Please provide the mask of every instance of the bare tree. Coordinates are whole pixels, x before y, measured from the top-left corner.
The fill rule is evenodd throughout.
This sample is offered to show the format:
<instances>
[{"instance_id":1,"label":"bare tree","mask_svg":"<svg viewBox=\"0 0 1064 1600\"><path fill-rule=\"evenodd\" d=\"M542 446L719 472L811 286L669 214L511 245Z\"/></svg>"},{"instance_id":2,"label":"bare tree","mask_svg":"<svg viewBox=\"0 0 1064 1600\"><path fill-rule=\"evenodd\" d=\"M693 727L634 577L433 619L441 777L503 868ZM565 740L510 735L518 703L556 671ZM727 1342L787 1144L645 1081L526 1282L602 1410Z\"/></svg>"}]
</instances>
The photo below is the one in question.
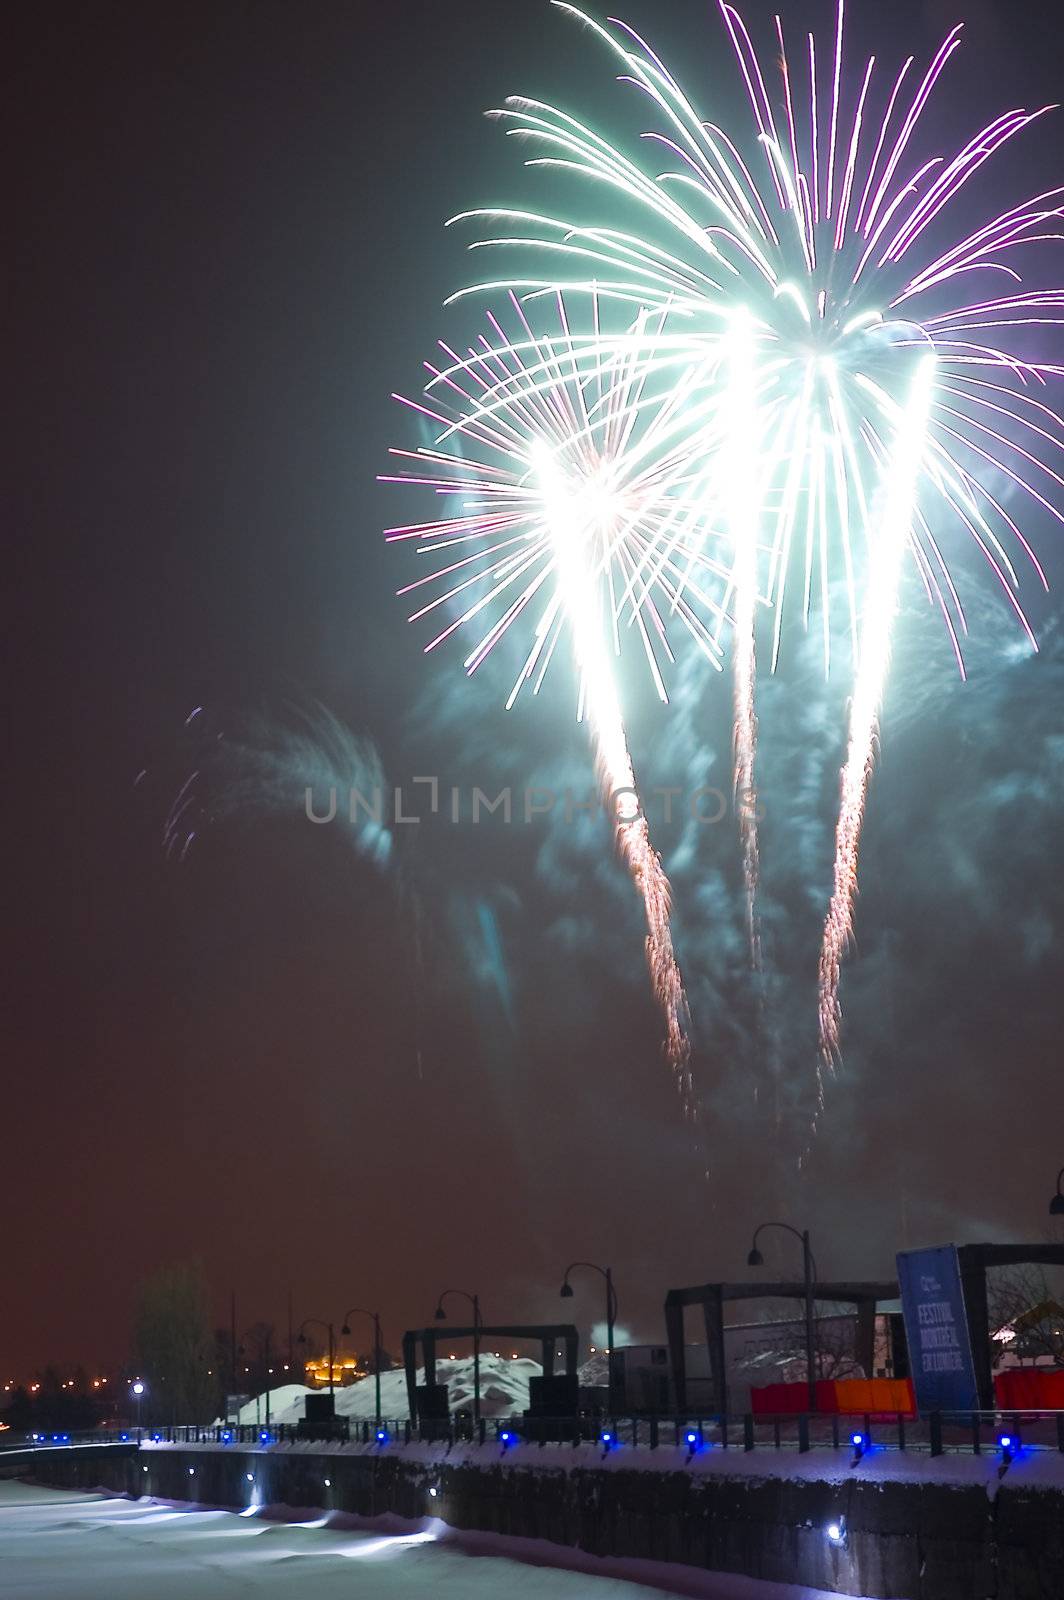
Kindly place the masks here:
<instances>
[{"instance_id":1,"label":"bare tree","mask_svg":"<svg viewBox=\"0 0 1064 1600\"><path fill-rule=\"evenodd\" d=\"M988 1304L992 1341L998 1358L1008 1353L1019 1361L1064 1366L1064 1290L1059 1273L1051 1274L1037 1264L1002 1268L988 1276Z\"/></svg>"},{"instance_id":2,"label":"bare tree","mask_svg":"<svg viewBox=\"0 0 1064 1600\"><path fill-rule=\"evenodd\" d=\"M209 1291L202 1268L193 1262L164 1267L142 1281L138 1291L134 1320L133 1365L147 1386L142 1410L146 1419L169 1423L194 1423L211 1421L217 1402L217 1387L212 1372L214 1351L209 1312Z\"/></svg>"}]
</instances>

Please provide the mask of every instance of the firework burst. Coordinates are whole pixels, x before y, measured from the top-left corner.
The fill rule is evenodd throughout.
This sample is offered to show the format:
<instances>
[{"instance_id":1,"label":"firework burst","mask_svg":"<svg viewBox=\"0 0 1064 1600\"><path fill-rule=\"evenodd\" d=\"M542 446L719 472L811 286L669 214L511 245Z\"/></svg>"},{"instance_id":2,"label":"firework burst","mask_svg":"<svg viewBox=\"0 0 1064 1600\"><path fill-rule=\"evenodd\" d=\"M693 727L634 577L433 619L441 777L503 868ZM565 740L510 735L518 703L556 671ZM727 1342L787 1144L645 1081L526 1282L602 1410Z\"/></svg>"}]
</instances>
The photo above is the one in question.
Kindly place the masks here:
<instances>
[{"instance_id":1,"label":"firework burst","mask_svg":"<svg viewBox=\"0 0 1064 1600\"><path fill-rule=\"evenodd\" d=\"M666 171L636 159L561 108L518 97L493 114L531 151L527 165L587 181L612 203L605 222L506 208L465 213L482 231L473 248L538 255L545 267L460 291L591 292L663 318L642 369L674 380L687 396L683 427L693 471L728 443L707 421L719 399L737 312L747 322L751 371L731 383L732 401L756 416L757 444L747 481L762 529L750 578L752 539L736 540L736 782L752 778L755 729L751 594L762 592L774 606L771 667L779 661L788 619L797 608L806 627L819 607L826 669L832 656L832 596L841 588L855 687L842 789L833 890L821 957L820 1057L829 1069L838 1055L838 969L850 938L861 824L903 564L910 561L929 603L939 609L962 673L966 617L943 529L958 530L987 568L1034 646L1020 597L1019 557L1045 586L1042 569L1005 499L1012 490L1056 520L1064 423L1042 395L1061 368L1030 355L1028 337L1064 322L1064 289L1024 289L1019 271L1029 246L1061 238L1062 189L1034 194L955 237L947 232L954 202L999 150L1038 123L1048 109L1013 109L991 119L955 152L929 154L921 147L928 108L962 33L954 27L922 73L911 56L886 79L874 57L851 79L844 71L844 3L839 0L829 49L807 36L795 65L778 18L768 74L737 9L721 0L720 12L749 102L751 124L736 136L701 115L662 59L626 24L600 24L563 0L552 1L597 36L656 119L643 145L667 163ZM881 484L899 460L918 461L904 507L893 494L881 515ZM916 451L911 423L916 369L928 375ZM756 837L743 844L748 890L756 877ZM635 211L639 228L615 225Z\"/></svg>"}]
</instances>

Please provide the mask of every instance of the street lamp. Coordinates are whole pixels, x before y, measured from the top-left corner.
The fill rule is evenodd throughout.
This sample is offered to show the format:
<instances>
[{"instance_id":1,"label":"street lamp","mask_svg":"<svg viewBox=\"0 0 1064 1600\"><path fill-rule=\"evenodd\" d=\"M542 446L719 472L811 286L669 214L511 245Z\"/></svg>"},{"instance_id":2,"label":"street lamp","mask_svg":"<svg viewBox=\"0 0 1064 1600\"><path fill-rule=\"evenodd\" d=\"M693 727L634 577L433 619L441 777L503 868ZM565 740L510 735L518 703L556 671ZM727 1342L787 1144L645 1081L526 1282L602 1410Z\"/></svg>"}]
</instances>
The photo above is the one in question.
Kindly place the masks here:
<instances>
[{"instance_id":1,"label":"street lamp","mask_svg":"<svg viewBox=\"0 0 1064 1600\"><path fill-rule=\"evenodd\" d=\"M265 1381L265 1429L269 1432L271 1415L270 1410L270 1352L272 1329L267 1325L263 1334L260 1350ZM247 1340L252 1332L263 1332L260 1328L246 1331L242 1337ZM245 1355L245 1347L242 1343L237 1351L241 1358Z\"/></svg>"},{"instance_id":2,"label":"street lamp","mask_svg":"<svg viewBox=\"0 0 1064 1600\"><path fill-rule=\"evenodd\" d=\"M816 1384L817 1372L813 1289L817 1274L815 1262L810 1246L810 1236L808 1230L799 1231L787 1223L767 1222L759 1225L755 1231L747 1262L748 1267L760 1267L764 1265L764 1259L757 1247L758 1236L765 1228L776 1227L789 1232L801 1242L803 1250L803 1261L808 1400L809 1410L814 1413L817 1409Z\"/></svg>"},{"instance_id":3,"label":"street lamp","mask_svg":"<svg viewBox=\"0 0 1064 1600\"><path fill-rule=\"evenodd\" d=\"M478 1296L462 1290L449 1289L440 1294L434 1316L437 1321L447 1320L443 1302L450 1295L458 1295L466 1299L471 1303L473 1310L474 1337L473 1342L474 1374L474 1423L479 1426L480 1419L480 1368L479 1364L481 1316Z\"/></svg>"},{"instance_id":4,"label":"street lamp","mask_svg":"<svg viewBox=\"0 0 1064 1600\"><path fill-rule=\"evenodd\" d=\"M301 1323L297 1339L298 1343L304 1345L308 1342L304 1331L307 1326L312 1323L326 1329L328 1336L329 1392L334 1397L335 1390L334 1379L334 1354L335 1344L333 1323L311 1317L306 1319Z\"/></svg>"},{"instance_id":5,"label":"street lamp","mask_svg":"<svg viewBox=\"0 0 1064 1600\"><path fill-rule=\"evenodd\" d=\"M1049 1204L1049 1213L1054 1216L1064 1216L1064 1192L1062 1192L1062 1181L1064 1181L1064 1168L1062 1168L1057 1178L1056 1192Z\"/></svg>"},{"instance_id":6,"label":"street lamp","mask_svg":"<svg viewBox=\"0 0 1064 1600\"><path fill-rule=\"evenodd\" d=\"M378 1428L381 1422L381 1361L383 1348L379 1313L351 1307L346 1313L341 1331L342 1336L350 1336L351 1332L349 1320L352 1315L363 1315L369 1317L373 1323L374 1333L375 1399L375 1421Z\"/></svg>"},{"instance_id":7,"label":"street lamp","mask_svg":"<svg viewBox=\"0 0 1064 1600\"><path fill-rule=\"evenodd\" d=\"M131 1386L131 1391L136 1401L137 1413L137 1427L139 1435L141 1427L141 1414L142 1400L146 1390L146 1386L144 1382L138 1379Z\"/></svg>"},{"instance_id":8,"label":"street lamp","mask_svg":"<svg viewBox=\"0 0 1064 1600\"><path fill-rule=\"evenodd\" d=\"M607 1378L610 1416L613 1414L613 1404L614 1388L612 1355L614 1347L615 1325L617 1314L617 1298L610 1267L601 1267L594 1263L578 1261L571 1263L566 1270L560 1292L560 1298L572 1298L574 1292L569 1282L569 1275L575 1268L584 1268L598 1272L605 1279L606 1291L607 1361Z\"/></svg>"}]
</instances>

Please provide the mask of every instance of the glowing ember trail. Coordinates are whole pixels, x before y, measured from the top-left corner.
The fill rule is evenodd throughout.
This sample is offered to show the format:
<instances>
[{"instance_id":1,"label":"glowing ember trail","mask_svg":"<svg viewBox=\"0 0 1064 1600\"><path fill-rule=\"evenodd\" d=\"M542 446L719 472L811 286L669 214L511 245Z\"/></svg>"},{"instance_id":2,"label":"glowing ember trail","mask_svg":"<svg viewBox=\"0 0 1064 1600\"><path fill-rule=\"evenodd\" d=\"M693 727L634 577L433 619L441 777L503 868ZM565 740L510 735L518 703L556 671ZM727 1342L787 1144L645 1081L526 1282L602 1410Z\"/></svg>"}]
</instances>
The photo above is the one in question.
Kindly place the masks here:
<instances>
[{"instance_id":1,"label":"glowing ember trail","mask_svg":"<svg viewBox=\"0 0 1064 1600\"><path fill-rule=\"evenodd\" d=\"M726 472L728 480L728 529L735 548L732 578L735 611L733 639L733 785L740 833L750 959L755 973L761 971L761 946L757 896L759 873L759 852L755 766L757 736L756 695L756 613L758 597L758 570L757 555L758 513L757 486L760 474L757 456L756 427L755 344L748 315L738 314L729 341L729 396L731 410Z\"/></svg>"},{"instance_id":2,"label":"glowing ember trail","mask_svg":"<svg viewBox=\"0 0 1064 1600\"><path fill-rule=\"evenodd\" d=\"M612 819L617 848L643 901L647 928L645 948L653 989L666 1025L665 1054L674 1072L686 1113L694 1115L687 1020L688 1010L681 975L674 955L670 925L671 890L641 807L609 653L601 627L594 547L601 541L608 549L628 515L622 496L613 496L607 462L596 477L569 482L547 447L534 448L534 469L539 482L555 554L558 585L571 630L573 646L582 681L582 699L593 742L597 772L604 803ZM625 797L634 802L635 812L621 810Z\"/></svg>"},{"instance_id":3,"label":"glowing ember trail","mask_svg":"<svg viewBox=\"0 0 1064 1600\"><path fill-rule=\"evenodd\" d=\"M823 1107L823 1069L833 1070L839 1047L840 1006L838 996L841 963L852 936L860 840L867 792L873 768L880 707L890 659L891 636L898 603L899 582L917 508L917 486L925 448L936 364L934 355L926 355L920 360L895 436L880 526L872 545L858 666L851 705L846 763L841 772L840 807L836 833L833 891L825 923L819 969L819 1018L818 1111Z\"/></svg>"}]
</instances>

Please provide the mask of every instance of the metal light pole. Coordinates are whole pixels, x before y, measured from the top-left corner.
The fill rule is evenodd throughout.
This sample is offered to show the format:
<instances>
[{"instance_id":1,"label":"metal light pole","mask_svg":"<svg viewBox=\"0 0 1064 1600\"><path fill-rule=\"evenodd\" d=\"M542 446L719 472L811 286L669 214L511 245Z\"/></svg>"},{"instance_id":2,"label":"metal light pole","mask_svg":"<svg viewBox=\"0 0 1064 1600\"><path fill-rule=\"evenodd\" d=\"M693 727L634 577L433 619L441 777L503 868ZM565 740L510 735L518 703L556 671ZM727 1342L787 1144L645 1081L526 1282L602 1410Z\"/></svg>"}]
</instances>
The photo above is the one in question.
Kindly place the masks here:
<instances>
[{"instance_id":1,"label":"metal light pole","mask_svg":"<svg viewBox=\"0 0 1064 1600\"><path fill-rule=\"evenodd\" d=\"M583 1261L578 1261L570 1264L565 1273L560 1293L560 1298L571 1298L574 1292L569 1282L569 1275L575 1268L584 1268L598 1272L605 1279L606 1291L607 1361L607 1369L609 1408L611 1417L614 1410L614 1388L612 1354L614 1349L615 1327L617 1312L617 1298L614 1286L611 1267Z\"/></svg>"},{"instance_id":2,"label":"metal light pole","mask_svg":"<svg viewBox=\"0 0 1064 1600\"><path fill-rule=\"evenodd\" d=\"M300 1326L297 1343L302 1344L308 1343L304 1329L312 1323L326 1329L328 1336L329 1387L330 1395L334 1396L335 1392L334 1375L334 1352L335 1344L333 1323L317 1318L312 1317L304 1319Z\"/></svg>"},{"instance_id":3,"label":"metal light pole","mask_svg":"<svg viewBox=\"0 0 1064 1600\"><path fill-rule=\"evenodd\" d=\"M263 1366L263 1374L265 1382L265 1428L268 1433L270 1425L270 1353L272 1334L272 1329L266 1325L261 1347L261 1354ZM238 1354L243 1357L246 1353L245 1348L242 1343L238 1349ZM242 1337L246 1340L254 1330L247 1330Z\"/></svg>"},{"instance_id":4,"label":"metal light pole","mask_svg":"<svg viewBox=\"0 0 1064 1600\"><path fill-rule=\"evenodd\" d=\"M757 1247L758 1236L764 1229L774 1227L785 1230L800 1240L803 1250L803 1261L808 1400L809 1410L814 1413L817 1409L816 1384L817 1376L814 1300L814 1286L816 1279L816 1267L810 1244L809 1230L799 1231L789 1224L778 1222L767 1222L759 1225L755 1230L751 1248L747 1260L747 1266L754 1267L764 1266L763 1257Z\"/></svg>"},{"instance_id":5,"label":"metal light pole","mask_svg":"<svg viewBox=\"0 0 1064 1600\"><path fill-rule=\"evenodd\" d=\"M137 1423L138 1439L141 1431L141 1415L142 1401L146 1388L144 1382L138 1379L132 1384L131 1389L136 1401L137 1413Z\"/></svg>"},{"instance_id":6,"label":"metal light pole","mask_svg":"<svg viewBox=\"0 0 1064 1600\"><path fill-rule=\"evenodd\" d=\"M1062 1181L1064 1181L1064 1168L1062 1168L1057 1177L1056 1192L1049 1204L1049 1213L1054 1216L1064 1216L1064 1192L1062 1192Z\"/></svg>"},{"instance_id":7,"label":"metal light pole","mask_svg":"<svg viewBox=\"0 0 1064 1600\"><path fill-rule=\"evenodd\" d=\"M381 1410L381 1357L383 1348L379 1313L365 1310L361 1308L351 1308L345 1315L341 1332L341 1336L350 1336L351 1332L349 1321L351 1315L362 1315L370 1318L374 1328L375 1403L375 1423L379 1427L382 1419Z\"/></svg>"},{"instance_id":8,"label":"metal light pole","mask_svg":"<svg viewBox=\"0 0 1064 1600\"><path fill-rule=\"evenodd\" d=\"M234 1400L239 1392L237 1369L236 1297L235 1290L231 1290L230 1317L230 1351L231 1387ZM239 1403L237 1401L235 1422L239 1425ZM228 1404L225 1412L228 1420Z\"/></svg>"},{"instance_id":9,"label":"metal light pole","mask_svg":"<svg viewBox=\"0 0 1064 1600\"><path fill-rule=\"evenodd\" d=\"M480 1419L480 1335L481 1319L478 1295L461 1290L449 1289L440 1294L434 1316L437 1321L447 1320L443 1304L444 1299L450 1295L458 1295L470 1301L473 1308L474 1339L473 1344L474 1374L474 1423L479 1426Z\"/></svg>"}]
</instances>

